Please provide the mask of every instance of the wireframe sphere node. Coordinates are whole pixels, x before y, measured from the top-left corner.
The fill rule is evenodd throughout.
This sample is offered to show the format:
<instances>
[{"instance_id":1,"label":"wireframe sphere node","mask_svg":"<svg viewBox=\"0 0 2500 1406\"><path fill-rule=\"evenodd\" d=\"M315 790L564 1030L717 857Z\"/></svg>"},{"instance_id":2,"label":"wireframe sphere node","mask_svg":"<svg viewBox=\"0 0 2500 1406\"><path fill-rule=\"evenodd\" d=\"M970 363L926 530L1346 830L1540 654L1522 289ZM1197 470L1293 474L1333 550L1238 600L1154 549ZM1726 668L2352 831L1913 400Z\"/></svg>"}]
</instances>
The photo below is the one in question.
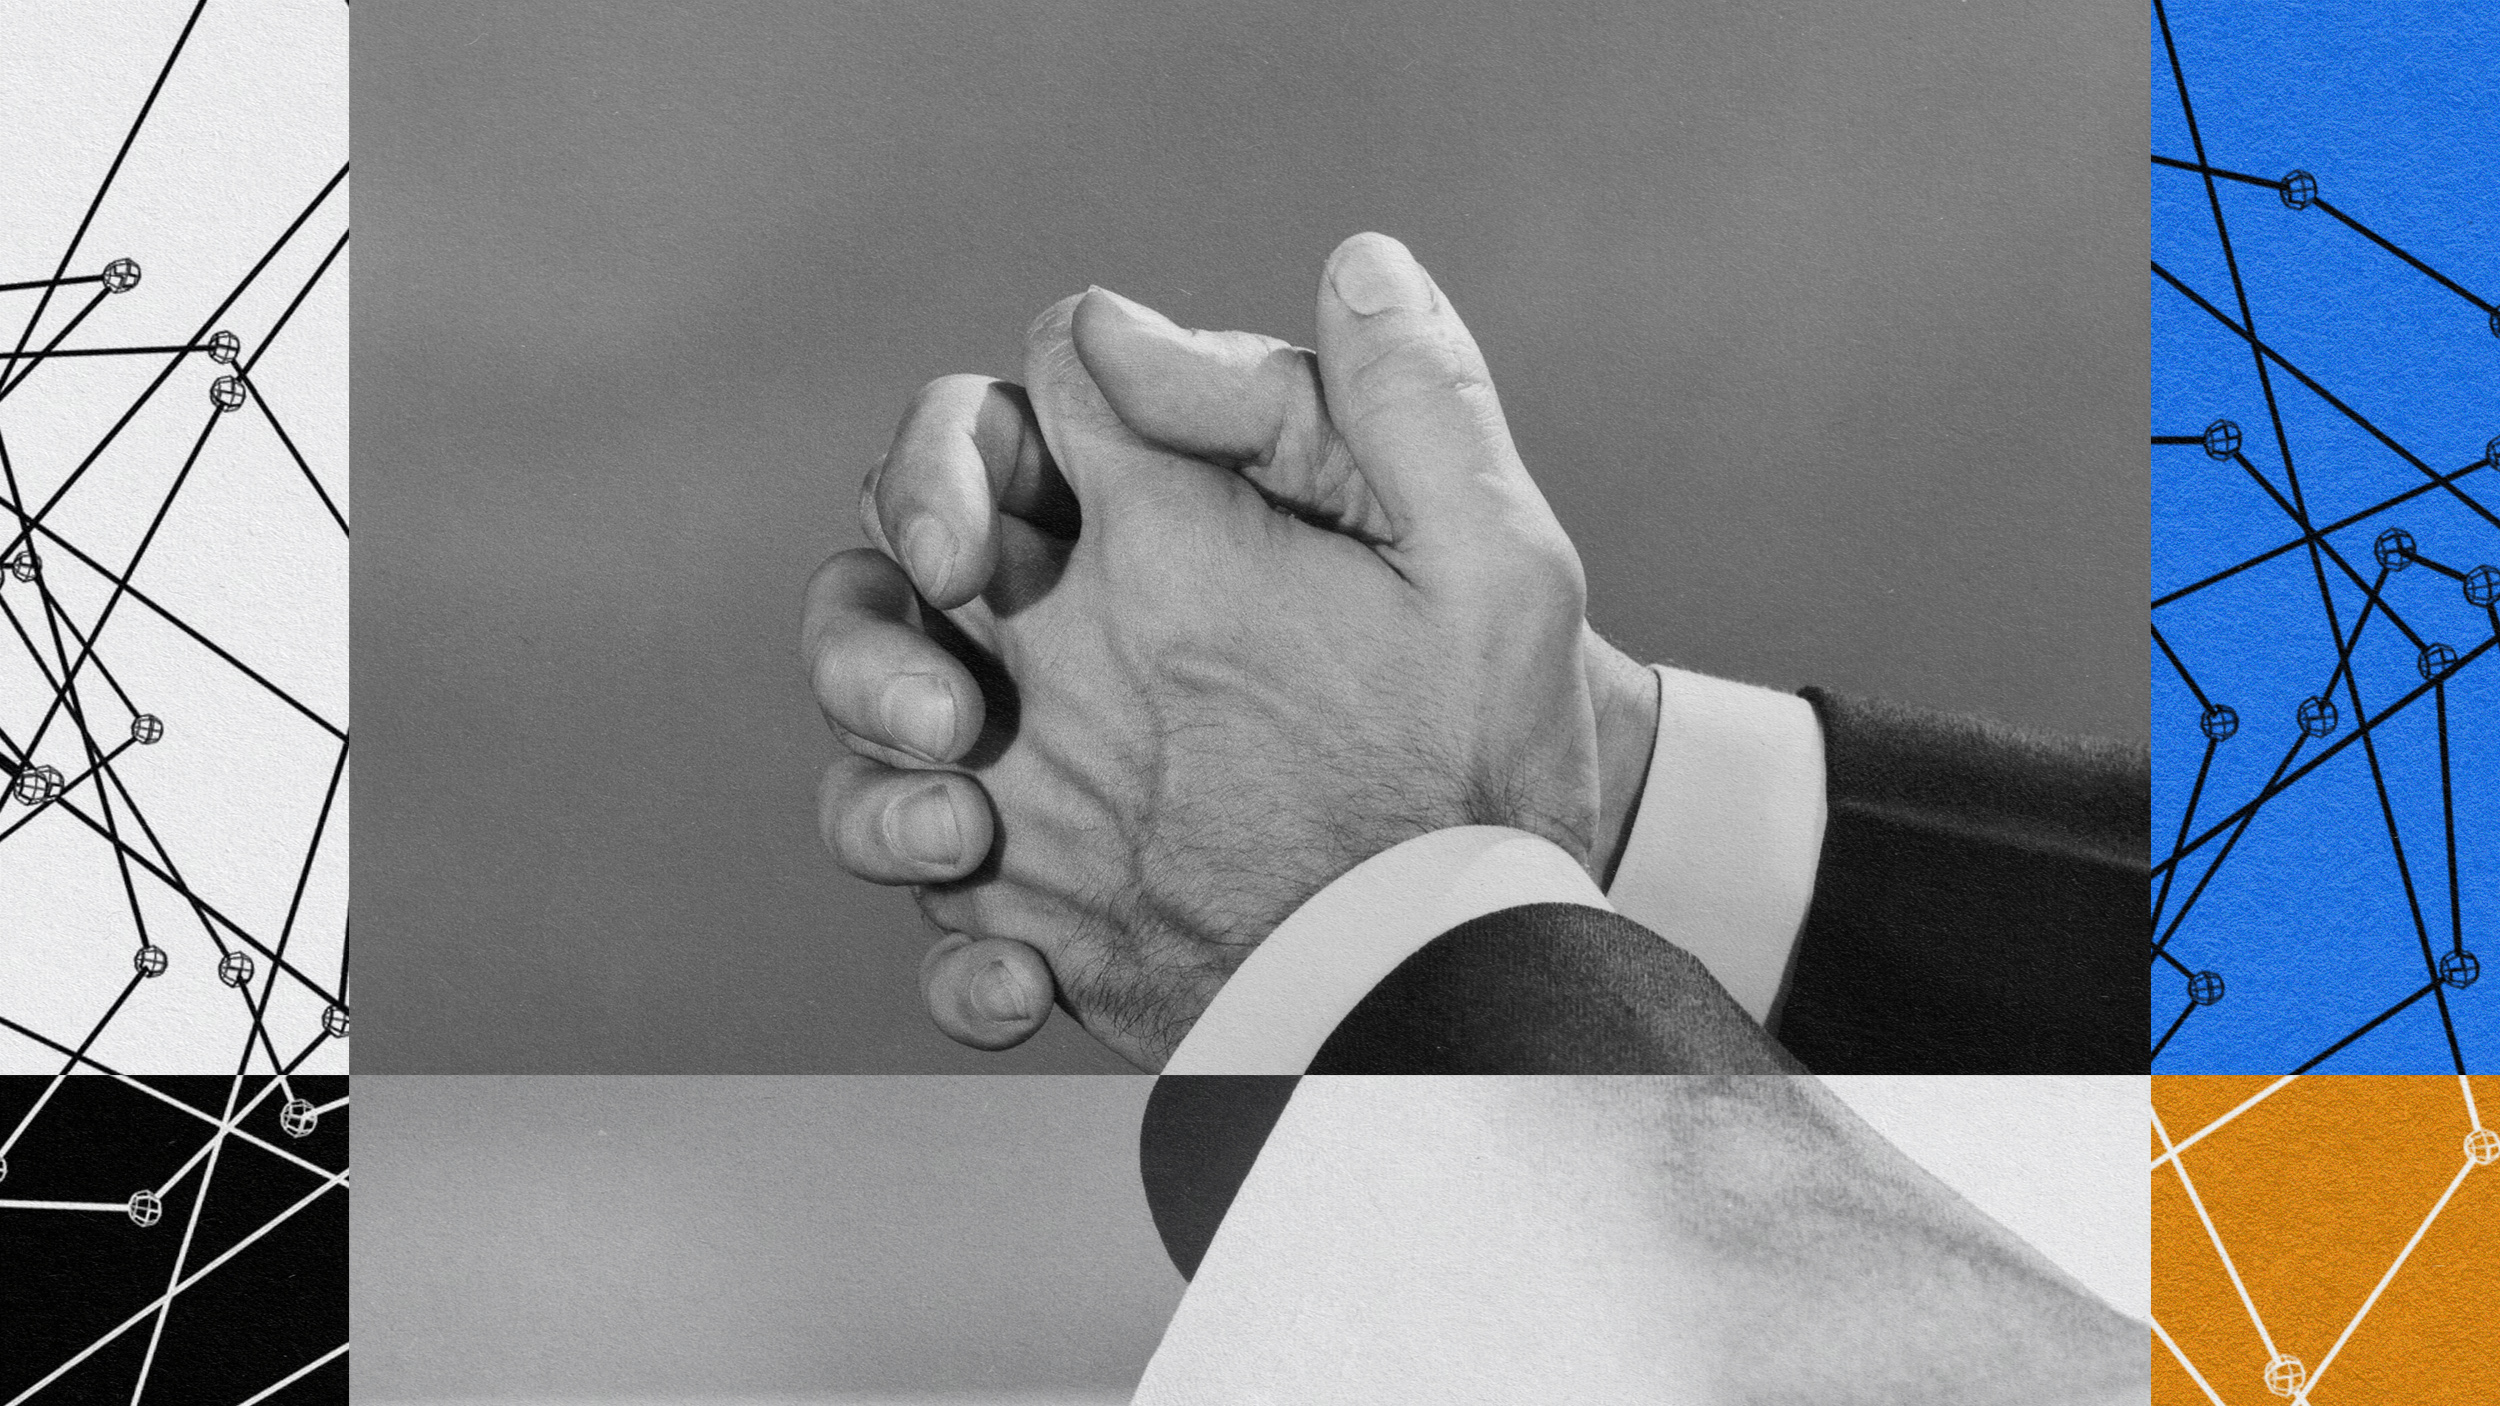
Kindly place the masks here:
<instances>
[{"instance_id":1,"label":"wireframe sphere node","mask_svg":"<svg viewBox=\"0 0 2500 1406\"><path fill-rule=\"evenodd\" d=\"M141 280L141 267L134 261L127 258L118 258L107 264L102 272L103 284L110 293L125 293L136 287Z\"/></svg>"},{"instance_id":2,"label":"wireframe sphere node","mask_svg":"<svg viewBox=\"0 0 2500 1406\"><path fill-rule=\"evenodd\" d=\"M164 723L155 715L142 713L134 717L131 726L131 738L140 745L151 745L161 740L164 734Z\"/></svg>"},{"instance_id":3,"label":"wireframe sphere node","mask_svg":"<svg viewBox=\"0 0 2500 1406\"><path fill-rule=\"evenodd\" d=\"M5 1157L0 1157L0 1182L5 1182L7 1171L7 1163Z\"/></svg>"},{"instance_id":4,"label":"wireframe sphere node","mask_svg":"<svg viewBox=\"0 0 2500 1406\"><path fill-rule=\"evenodd\" d=\"M134 969L144 978L151 978L162 975L168 968L168 958L166 952L160 947L151 944L140 947L133 957Z\"/></svg>"},{"instance_id":5,"label":"wireframe sphere node","mask_svg":"<svg viewBox=\"0 0 2500 1406\"><path fill-rule=\"evenodd\" d=\"M2487 1166L2500 1159L2500 1133L2487 1128L2478 1128L2467 1136L2464 1146L2466 1155L2475 1166Z\"/></svg>"},{"instance_id":6,"label":"wireframe sphere node","mask_svg":"<svg viewBox=\"0 0 2500 1406\"><path fill-rule=\"evenodd\" d=\"M230 412L241 408L247 398L242 382L237 377L221 377L212 384L210 393L213 403L222 411Z\"/></svg>"},{"instance_id":7,"label":"wireframe sphere node","mask_svg":"<svg viewBox=\"0 0 2500 1406\"><path fill-rule=\"evenodd\" d=\"M2454 650L2443 643L2434 642L2422 648L2417 659L2417 667L2423 679L2429 681L2445 673L2455 665L2458 657Z\"/></svg>"},{"instance_id":8,"label":"wireframe sphere node","mask_svg":"<svg viewBox=\"0 0 2500 1406\"><path fill-rule=\"evenodd\" d=\"M303 1099L294 1099L285 1104L280 1113L279 1120L282 1130L291 1137L300 1139L314 1131L318 1121L318 1114L313 1105Z\"/></svg>"},{"instance_id":9,"label":"wireframe sphere node","mask_svg":"<svg viewBox=\"0 0 2500 1406\"><path fill-rule=\"evenodd\" d=\"M59 796L64 788L64 779L58 769L48 766L27 767L20 772L12 788L13 793L20 802L30 807L42 805Z\"/></svg>"},{"instance_id":10,"label":"wireframe sphere node","mask_svg":"<svg viewBox=\"0 0 2500 1406\"><path fill-rule=\"evenodd\" d=\"M208 344L208 354L212 360L221 364L232 364L237 360L241 346L240 339L230 331L220 330L211 337Z\"/></svg>"},{"instance_id":11,"label":"wireframe sphere node","mask_svg":"<svg viewBox=\"0 0 2500 1406\"><path fill-rule=\"evenodd\" d=\"M2188 994L2193 1005L2200 1006L2209 1006L2218 1002L2225 993L2225 981L2219 973L2208 970L2198 972L2188 978Z\"/></svg>"},{"instance_id":12,"label":"wireframe sphere node","mask_svg":"<svg viewBox=\"0 0 2500 1406\"><path fill-rule=\"evenodd\" d=\"M10 557L5 564L10 575L22 582L34 582L41 572L41 560L30 547Z\"/></svg>"},{"instance_id":13,"label":"wireframe sphere node","mask_svg":"<svg viewBox=\"0 0 2500 1406\"><path fill-rule=\"evenodd\" d=\"M2484 564L2476 567L2467 574L2463 586L2466 599L2476 607L2488 607L2500 599L2500 567Z\"/></svg>"},{"instance_id":14,"label":"wireframe sphere node","mask_svg":"<svg viewBox=\"0 0 2500 1406\"><path fill-rule=\"evenodd\" d=\"M2492 313L2490 320L2492 330L2495 337L2500 337L2500 309Z\"/></svg>"},{"instance_id":15,"label":"wireframe sphere node","mask_svg":"<svg viewBox=\"0 0 2500 1406\"><path fill-rule=\"evenodd\" d=\"M2306 210L2316 199L2318 194L2316 180L2311 173L2295 169L2283 179L2280 195L2283 204L2294 210Z\"/></svg>"},{"instance_id":16,"label":"wireframe sphere node","mask_svg":"<svg viewBox=\"0 0 2500 1406\"><path fill-rule=\"evenodd\" d=\"M2402 571L2410 565L2417 544L2410 533L2401 528L2388 528L2374 540L2373 555L2380 566L2388 571Z\"/></svg>"},{"instance_id":17,"label":"wireframe sphere node","mask_svg":"<svg viewBox=\"0 0 2500 1406\"><path fill-rule=\"evenodd\" d=\"M2303 733L2314 738L2325 738L2336 730L2340 721L2339 713L2332 701L2322 696L2313 696L2303 700L2297 710L2296 717Z\"/></svg>"},{"instance_id":18,"label":"wireframe sphere node","mask_svg":"<svg viewBox=\"0 0 2500 1406\"><path fill-rule=\"evenodd\" d=\"M2495 466L2500 466L2500 437L2496 437L2486 444L2486 462ZM2495 314L2495 326L2496 334L2500 334L2500 314Z\"/></svg>"},{"instance_id":19,"label":"wireframe sphere node","mask_svg":"<svg viewBox=\"0 0 2500 1406\"><path fill-rule=\"evenodd\" d=\"M2217 743L2231 738L2238 730L2239 720L2235 710L2227 705L2216 703L2207 705L2200 718L2199 727L2209 739Z\"/></svg>"},{"instance_id":20,"label":"wireframe sphere node","mask_svg":"<svg viewBox=\"0 0 2500 1406\"><path fill-rule=\"evenodd\" d=\"M2458 949L2442 955L2437 964L2437 971L2442 981L2449 985L2460 989L2471 985L2479 978L2479 960L2471 950Z\"/></svg>"},{"instance_id":21,"label":"wireframe sphere node","mask_svg":"<svg viewBox=\"0 0 2500 1406\"><path fill-rule=\"evenodd\" d=\"M2299 1393L2306 1382L2306 1368L2298 1359L2286 1356L2277 1356L2265 1371L2264 1380L2268 1390L2277 1396L2290 1397Z\"/></svg>"},{"instance_id":22,"label":"wireframe sphere node","mask_svg":"<svg viewBox=\"0 0 2500 1406\"><path fill-rule=\"evenodd\" d=\"M345 1038L349 1035L350 1020L348 1011L335 1005L325 1007L322 1019L324 1029L334 1038Z\"/></svg>"},{"instance_id":23,"label":"wireframe sphere node","mask_svg":"<svg viewBox=\"0 0 2500 1406\"><path fill-rule=\"evenodd\" d=\"M162 1208L160 1200L152 1191L142 1190L133 1194L128 1203L128 1213L132 1221L141 1228L151 1227L161 1218Z\"/></svg>"},{"instance_id":24,"label":"wireframe sphere node","mask_svg":"<svg viewBox=\"0 0 2500 1406\"><path fill-rule=\"evenodd\" d=\"M249 953L239 950L227 952L221 959L218 966L218 975L221 982L231 987L241 987L252 979L254 972L254 963Z\"/></svg>"},{"instance_id":25,"label":"wireframe sphere node","mask_svg":"<svg viewBox=\"0 0 2500 1406\"><path fill-rule=\"evenodd\" d=\"M2203 433L2203 447L2209 457L2219 460L2227 460L2237 453L2242 443L2240 428L2233 422L2226 419L2217 419L2207 426Z\"/></svg>"}]
</instances>

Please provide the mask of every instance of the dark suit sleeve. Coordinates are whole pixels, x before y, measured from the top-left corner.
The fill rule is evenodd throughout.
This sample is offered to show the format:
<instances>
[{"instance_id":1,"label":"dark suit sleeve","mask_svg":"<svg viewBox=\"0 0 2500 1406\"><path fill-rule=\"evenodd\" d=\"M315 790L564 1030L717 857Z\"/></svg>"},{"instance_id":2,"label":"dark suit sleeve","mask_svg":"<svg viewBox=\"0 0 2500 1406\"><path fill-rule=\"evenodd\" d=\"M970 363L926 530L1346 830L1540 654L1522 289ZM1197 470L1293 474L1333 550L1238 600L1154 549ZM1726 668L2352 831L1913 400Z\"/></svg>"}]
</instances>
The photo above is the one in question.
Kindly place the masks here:
<instances>
[{"instance_id":1,"label":"dark suit sleeve","mask_svg":"<svg viewBox=\"0 0 2500 1406\"><path fill-rule=\"evenodd\" d=\"M1693 957L1620 915L1571 904L1533 904L1486 915L1437 938L1400 965L1341 1022L1310 1065L1310 1073L1550 1073L1819 1072L2143 1072L2146 963L2135 955L2141 885L2148 875L2149 766L2142 747L2027 734L1994 722L1808 692L1826 743L1828 818L1814 893L1770 1041Z\"/></svg>"},{"instance_id":2,"label":"dark suit sleeve","mask_svg":"<svg viewBox=\"0 0 2500 1406\"><path fill-rule=\"evenodd\" d=\"M1998 723L1805 690L1822 726L1827 762L1828 819L1814 894L1774 1027L1785 1046L1817 1072L2144 1072L2148 981L2140 906L2149 872L2149 762L2142 746L2027 734Z\"/></svg>"},{"instance_id":3,"label":"dark suit sleeve","mask_svg":"<svg viewBox=\"0 0 2500 1406\"><path fill-rule=\"evenodd\" d=\"M1400 964L1343 1019L1308 1067L1313 1074L1784 1073L1802 1069L1755 1024L1696 959L1638 924L1610 911L1564 902L1503 909L1450 930Z\"/></svg>"},{"instance_id":4,"label":"dark suit sleeve","mask_svg":"<svg viewBox=\"0 0 2500 1406\"><path fill-rule=\"evenodd\" d=\"M1193 1278L1222 1220L1296 1086L1297 1076L1161 1076L1152 1087L1140 1128L1140 1173L1150 1212L1168 1255L1184 1278Z\"/></svg>"}]
</instances>

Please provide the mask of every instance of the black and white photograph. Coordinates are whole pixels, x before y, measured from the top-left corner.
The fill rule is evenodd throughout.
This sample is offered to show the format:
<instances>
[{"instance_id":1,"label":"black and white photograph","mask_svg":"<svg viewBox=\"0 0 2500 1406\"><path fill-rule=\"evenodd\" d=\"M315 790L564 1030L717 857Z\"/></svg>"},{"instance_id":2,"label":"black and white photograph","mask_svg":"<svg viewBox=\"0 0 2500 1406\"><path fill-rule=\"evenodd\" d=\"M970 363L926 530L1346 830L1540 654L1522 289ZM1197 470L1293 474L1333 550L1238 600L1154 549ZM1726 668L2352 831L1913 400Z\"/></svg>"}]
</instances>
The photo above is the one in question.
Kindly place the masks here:
<instances>
[{"instance_id":1,"label":"black and white photograph","mask_svg":"<svg viewBox=\"0 0 2500 1406\"><path fill-rule=\"evenodd\" d=\"M1747 1076L1212 1079L747 1076L548 1078L358 1076L367 1174L355 1209L355 1399L377 1403L798 1402L1004 1406L1286 1402L1933 1402L2087 1406L2144 1401L2148 1344L2141 1076Z\"/></svg>"},{"instance_id":2,"label":"black and white photograph","mask_svg":"<svg viewBox=\"0 0 2500 1406\"><path fill-rule=\"evenodd\" d=\"M687 9L459 4L369 7L355 44L354 105L371 206L355 367L369 534L357 561L355 672L369 709L357 874L384 1018L366 1028L368 1070L401 1072L1944 1073L2141 1071L2142 969L2119 956L2145 860L2143 15L2121 7L1954 3L1599 6L966 4L823 6L756 2Z\"/></svg>"}]
</instances>

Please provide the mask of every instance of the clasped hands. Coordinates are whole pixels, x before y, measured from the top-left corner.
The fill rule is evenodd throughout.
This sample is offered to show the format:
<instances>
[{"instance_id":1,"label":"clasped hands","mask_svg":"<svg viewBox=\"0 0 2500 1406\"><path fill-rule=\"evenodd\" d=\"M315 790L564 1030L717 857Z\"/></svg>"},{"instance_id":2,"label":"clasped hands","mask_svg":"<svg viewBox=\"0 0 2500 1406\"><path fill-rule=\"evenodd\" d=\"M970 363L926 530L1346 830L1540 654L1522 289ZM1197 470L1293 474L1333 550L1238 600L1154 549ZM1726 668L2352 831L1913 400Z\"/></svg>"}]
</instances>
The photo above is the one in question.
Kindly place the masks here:
<instances>
[{"instance_id":1,"label":"clasped hands","mask_svg":"<svg viewBox=\"0 0 2500 1406\"><path fill-rule=\"evenodd\" d=\"M1456 825L1509 825L1554 841L1604 881L1628 827L1657 723L1653 678L1585 625L1585 583L1577 554L1518 457L1482 355L1447 297L1397 240L1365 233L1338 246L1320 278L1315 353L1254 333L1190 331L1101 288L1053 305L1028 331L1023 384L951 375L922 388L862 493L861 520L872 547L836 554L808 585L801 645L817 698L843 748L820 786L819 828L840 865L869 882L910 885L940 937L923 963L923 993L935 1023L963 1044L1004 1049L1038 1030L1054 1000L1133 1064L1158 1069L1249 951L1302 903L1358 863L1413 836Z\"/></svg>"}]
</instances>

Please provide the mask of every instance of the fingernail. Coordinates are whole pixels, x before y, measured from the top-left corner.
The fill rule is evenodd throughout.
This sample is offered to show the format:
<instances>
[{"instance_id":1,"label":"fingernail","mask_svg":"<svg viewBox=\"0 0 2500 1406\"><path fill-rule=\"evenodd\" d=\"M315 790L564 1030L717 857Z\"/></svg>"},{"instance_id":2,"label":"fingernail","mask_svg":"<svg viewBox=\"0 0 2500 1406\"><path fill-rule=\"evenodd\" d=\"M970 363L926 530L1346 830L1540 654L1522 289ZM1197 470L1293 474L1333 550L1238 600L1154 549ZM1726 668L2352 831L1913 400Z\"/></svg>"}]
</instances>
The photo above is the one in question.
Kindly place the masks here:
<instances>
[{"instance_id":1,"label":"fingernail","mask_svg":"<svg viewBox=\"0 0 2500 1406\"><path fill-rule=\"evenodd\" d=\"M955 551L952 535L945 526L934 518L925 516L917 519L905 529L902 544L904 564L923 594L933 593L945 584L950 573Z\"/></svg>"},{"instance_id":2,"label":"fingernail","mask_svg":"<svg viewBox=\"0 0 2500 1406\"><path fill-rule=\"evenodd\" d=\"M939 679L927 674L908 674L895 679L884 692L880 706L881 718L890 736L900 744L933 761L945 759L951 749L956 727L956 706L952 693Z\"/></svg>"},{"instance_id":3,"label":"fingernail","mask_svg":"<svg viewBox=\"0 0 2500 1406\"><path fill-rule=\"evenodd\" d=\"M889 841L909 857L930 864L951 864L960 860L961 840L953 808L942 784L929 785L893 805L885 814Z\"/></svg>"},{"instance_id":4,"label":"fingernail","mask_svg":"<svg viewBox=\"0 0 2500 1406\"><path fill-rule=\"evenodd\" d=\"M1352 240L1331 267L1331 283L1341 301L1358 314L1368 316L1391 311L1425 311L1434 305L1434 289L1428 276L1401 243L1385 236L1373 235Z\"/></svg>"},{"instance_id":5,"label":"fingernail","mask_svg":"<svg viewBox=\"0 0 2500 1406\"><path fill-rule=\"evenodd\" d=\"M1021 983L1017 982L1005 962L994 960L983 968L973 979L970 998L975 1010L987 1019L1004 1022L1021 1021L1030 1017Z\"/></svg>"}]
</instances>

